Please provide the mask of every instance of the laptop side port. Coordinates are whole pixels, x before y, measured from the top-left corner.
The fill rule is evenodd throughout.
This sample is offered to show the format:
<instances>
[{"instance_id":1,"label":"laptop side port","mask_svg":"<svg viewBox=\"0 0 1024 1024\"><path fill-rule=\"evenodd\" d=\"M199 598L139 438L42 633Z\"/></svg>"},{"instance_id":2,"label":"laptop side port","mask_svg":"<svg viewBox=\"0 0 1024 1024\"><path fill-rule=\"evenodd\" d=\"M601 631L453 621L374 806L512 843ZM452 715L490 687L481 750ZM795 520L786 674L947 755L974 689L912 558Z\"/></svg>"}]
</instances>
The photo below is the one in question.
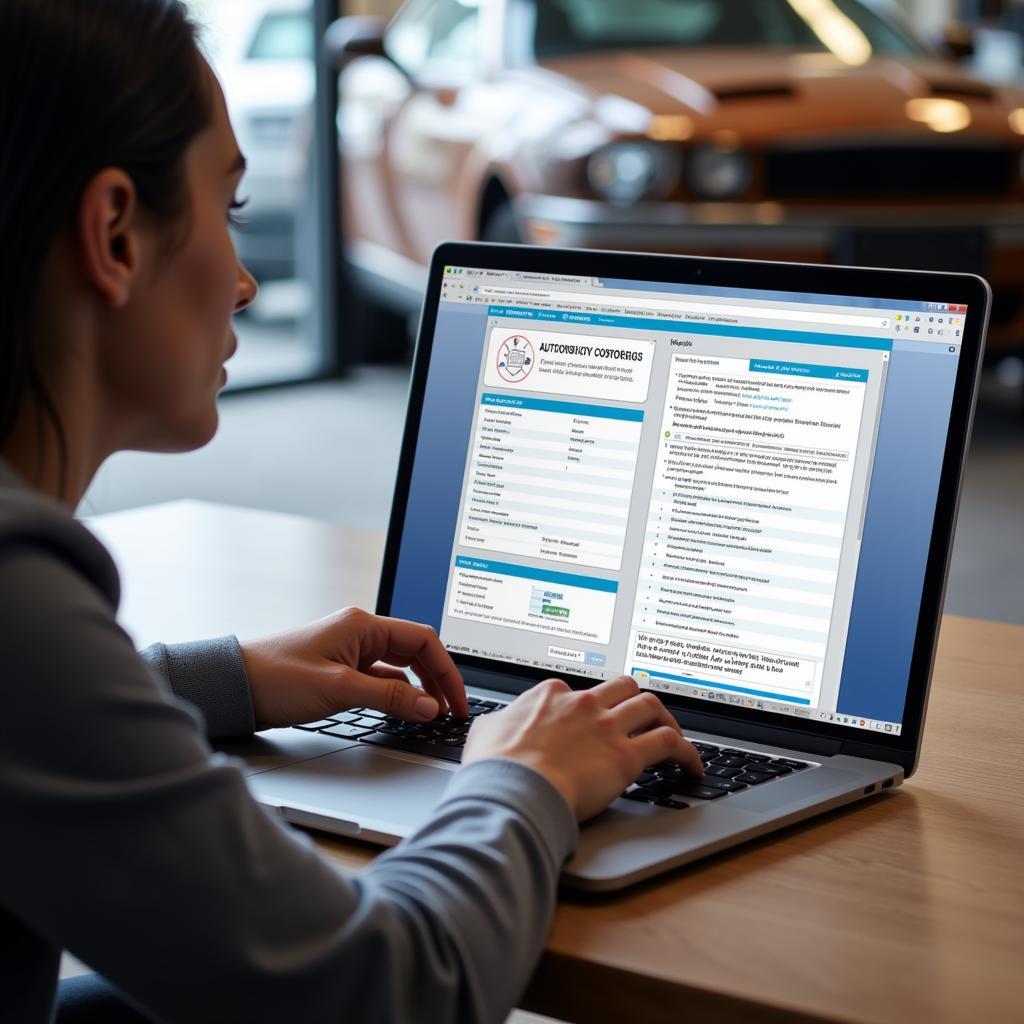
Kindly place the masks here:
<instances>
[{"instance_id":1,"label":"laptop side port","mask_svg":"<svg viewBox=\"0 0 1024 1024\"><path fill-rule=\"evenodd\" d=\"M864 795L873 793L876 789L876 784L871 784L864 788Z\"/></svg>"},{"instance_id":2,"label":"laptop side port","mask_svg":"<svg viewBox=\"0 0 1024 1024\"><path fill-rule=\"evenodd\" d=\"M894 783L894 778L890 778L882 782L882 788L884 789L891 788Z\"/></svg>"}]
</instances>

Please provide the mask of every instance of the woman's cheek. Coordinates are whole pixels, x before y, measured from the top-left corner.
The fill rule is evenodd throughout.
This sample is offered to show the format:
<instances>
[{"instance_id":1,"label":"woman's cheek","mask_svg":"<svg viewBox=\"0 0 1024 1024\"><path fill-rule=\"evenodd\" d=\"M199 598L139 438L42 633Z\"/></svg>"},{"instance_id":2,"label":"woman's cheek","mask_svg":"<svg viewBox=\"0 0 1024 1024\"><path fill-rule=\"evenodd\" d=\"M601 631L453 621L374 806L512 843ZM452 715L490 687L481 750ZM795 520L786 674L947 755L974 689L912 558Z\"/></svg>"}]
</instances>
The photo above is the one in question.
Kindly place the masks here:
<instances>
[{"instance_id":1,"label":"woman's cheek","mask_svg":"<svg viewBox=\"0 0 1024 1024\"><path fill-rule=\"evenodd\" d=\"M235 279L235 259L233 246L224 228L222 237L195 238L197 245L189 262L188 287L191 292L191 305L202 319L202 332L218 339L225 339L234 305Z\"/></svg>"}]
</instances>

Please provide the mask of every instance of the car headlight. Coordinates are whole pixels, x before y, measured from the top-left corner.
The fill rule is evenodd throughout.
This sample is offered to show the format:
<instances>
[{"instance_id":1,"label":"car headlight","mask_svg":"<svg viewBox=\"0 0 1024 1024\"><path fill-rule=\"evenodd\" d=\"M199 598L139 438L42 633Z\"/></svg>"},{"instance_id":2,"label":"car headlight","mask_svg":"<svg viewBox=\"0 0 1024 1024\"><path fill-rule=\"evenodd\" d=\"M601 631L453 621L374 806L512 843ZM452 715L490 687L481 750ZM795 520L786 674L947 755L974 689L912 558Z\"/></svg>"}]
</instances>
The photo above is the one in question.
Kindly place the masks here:
<instances>
[{"instance_id":1,"label":"car headlight","mask_svg":"<svg viewBox=\"0 0 1024 1024\"><path fill-rule=\"evenodd\" d=\"M713 146L695 148L687 157L686 183L690 191L699 198L711 200L724 200L734 198L744 192L750 183L751 169L749 156L741 150L725 149Z\"/></svg>"},{"instance_id":2,"label":"car headlight","mask_svg":"<svg viewBox=\"0 0 1024 1024\"><path fill-rule=\"evenodd\" d=\"M640 142L622 142L609 145L593 154L587 162L587 178L590 185L598 195L616 204L628 205L646 197L661 198L672 186L679 171L662 146Z\"/></svg>"}]
</instances>

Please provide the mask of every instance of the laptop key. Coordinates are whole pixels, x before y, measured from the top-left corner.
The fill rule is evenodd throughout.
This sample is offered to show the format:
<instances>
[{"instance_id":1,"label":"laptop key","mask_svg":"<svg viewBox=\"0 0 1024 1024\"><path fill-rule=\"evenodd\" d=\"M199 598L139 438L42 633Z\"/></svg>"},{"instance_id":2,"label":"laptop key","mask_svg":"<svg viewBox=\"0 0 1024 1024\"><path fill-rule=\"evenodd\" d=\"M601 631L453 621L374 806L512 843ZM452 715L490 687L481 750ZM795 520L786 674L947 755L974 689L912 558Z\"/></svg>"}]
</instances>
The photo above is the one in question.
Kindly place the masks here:
<instances>
[{"instance_id":1,"label":"laptop key","mask_svg":"<svg viewBox=\"0 0 1024 1024\"><path fill-rule=\"evenodd\" d=\"M704 771L705 777L732 778L740 774L743 769L735 767L729 767L717 765L706 765Z\"/></svg>"},{"instance_id":2,"label":"laptop key","mask_svg":"<svg viewBox=\"0 0 1024 1024\"><path fill-rule=\"evenodd\" d=\"M660 798L654 794L645 791L641 789L634 789L623 794L623 798L631 801L645 803L653 804Z\"/></svg>"},{"instance_id":3,"label":"laptop key","mask_svg":"<svg viewBox=\"0 0 1024 1024\"><path fill-rule=\"evenodd\" d=\"M672 780L657 779L653 781L645 783L641 786L642 791L654 797L665 797L673 795L683 783Z\"/></svg>"},{"instance_id":4,"label":"laptop key","mask_svg":"<svg viewBox=\"0 0 1024 1024\"><path fill-rule=\"evenodd\" d=\"M792 769L784 765L776 763L770 763L760 764L750 764L749 770L774 776L781 776L791 773Z\"/></svg>"},{"instance_id":5,"label":"laptop key","mask_svg":"<svg viewBox=\"0 0 1024 1024\"><path fill-rule=\"evenodd\" d=\"M295 726L295 728L308 731L318 731L323 728L336 724L332 719L324 719L314 722L306 723Z\"/></svg>"},{"instance_id":6,"label":"laptop key","mask_svg":"<svg viewBox=\"0 0 1024 1024\"><path fill-rule=\"evenodd\" d=\"M807 763L799 761L782 758L778 758L769 762L773 765L786 767L796 771L808 767Z\"/></svg>"},{"instance_id":7,"label":"laptop key","mask_svg":"<svg viewBox=\"0 0 1024 1024\"><path fill-rule=\"evenodd\" d=\"M453 762L461 762L462 746L454 747L441 746L402 736L390 735L379 731L365 735L360 739L363 743L396 749Z\"/></svg>"},{"instance_id":8,"label":"laptop key","mask_svg":"<svg viewBox=\"0 0 1024 1024\"><path fill-rule=\"evenodd\" d=\"M690 806L684 802L676 800L672 798L662 798L655 801L655 805L675 809L684 809Z\"/></svg>"},{"instance_id":9,"label":"laptop key","mask_svg":"<svg viewBox=\"0 0 1024 1024\"><path fill-rule=\"evenodd\" d=\"M383 724L382 720L363 715L353 715L348 717L346 724L370 729L374 729Z\"/></svg>"},{"instance_id":10,"label":"laptop key","mask_svg":"<svg viewBox=\"0 0 1024 1024\"><path fill-rule=\"evenodd\" d=\"M710 777L705 777L701 784L702 785L728 792L738 791L746 788L746 784L738 781L724 778Z\"/></svg>"},{"instance_id":11,"label":"laptop key","mask_svg":"<svg viewBox=\"0 0 1024 1024\"><path fill-rule=\"evenodd\" d=\"M699 782L676 783L675 796L689 797L704 800L712 800L726 795L726 790L709 785L705 785ZM723 780L708 780L712 781L725 781Z\"/></svg>"},{"instance_id":12,"label":"laptop key","mask_svg":"<svg viewBox=\"0 0 1024 1024\"><path fill-rule=\"evenodd\" d=\"M710 763L717 766L726 767L735 767L742 768L747 764L747 760L743 757L727 756L721 756L713 759Z\"/></svg>"},{"instance_id":13,"label":"laptop key","mask_svg":"<svg viewBox=\"0 0 1024 1024\"><path fill-rule=\"evenodd\" d=\"M755 785L779 777L779 776L749 771L736 776L733 781L750 785Z\"/></svg>"},{"instance_id":14,"label":"laptop key","mask_svg":"<svg viewBox=\"0 0 1024 1024\"><path fill-rule=\"evenodd\" d=\"M319 730L321 733L347 739L357 739L367 735L371 730L364 727L343 723L335 723L330 726Z\"/></svg>"}]
</instances>

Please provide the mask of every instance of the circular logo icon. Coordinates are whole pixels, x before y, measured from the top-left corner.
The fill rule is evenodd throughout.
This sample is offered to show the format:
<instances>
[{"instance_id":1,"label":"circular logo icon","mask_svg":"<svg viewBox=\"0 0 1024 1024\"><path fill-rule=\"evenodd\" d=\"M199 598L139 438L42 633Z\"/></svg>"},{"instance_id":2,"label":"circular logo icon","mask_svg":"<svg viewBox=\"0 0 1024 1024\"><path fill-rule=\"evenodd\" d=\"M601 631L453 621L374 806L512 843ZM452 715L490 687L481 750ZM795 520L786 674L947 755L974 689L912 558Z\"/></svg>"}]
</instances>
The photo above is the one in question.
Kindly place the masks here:
<instances>
[{"instance_id":1,"label":"circular logo icon","mask_svg":"<svg viewBox=\"0 0 1024 1024\"><path fill-rule=\"evenodd\" d=\"M526 379L532 369L534 361L534 350L531 342L525 336L515 335L505 339L499 347L497 358L497 367L498 373L502 380L511 384L517 384Z\"/></svg>"}]
</instances>

